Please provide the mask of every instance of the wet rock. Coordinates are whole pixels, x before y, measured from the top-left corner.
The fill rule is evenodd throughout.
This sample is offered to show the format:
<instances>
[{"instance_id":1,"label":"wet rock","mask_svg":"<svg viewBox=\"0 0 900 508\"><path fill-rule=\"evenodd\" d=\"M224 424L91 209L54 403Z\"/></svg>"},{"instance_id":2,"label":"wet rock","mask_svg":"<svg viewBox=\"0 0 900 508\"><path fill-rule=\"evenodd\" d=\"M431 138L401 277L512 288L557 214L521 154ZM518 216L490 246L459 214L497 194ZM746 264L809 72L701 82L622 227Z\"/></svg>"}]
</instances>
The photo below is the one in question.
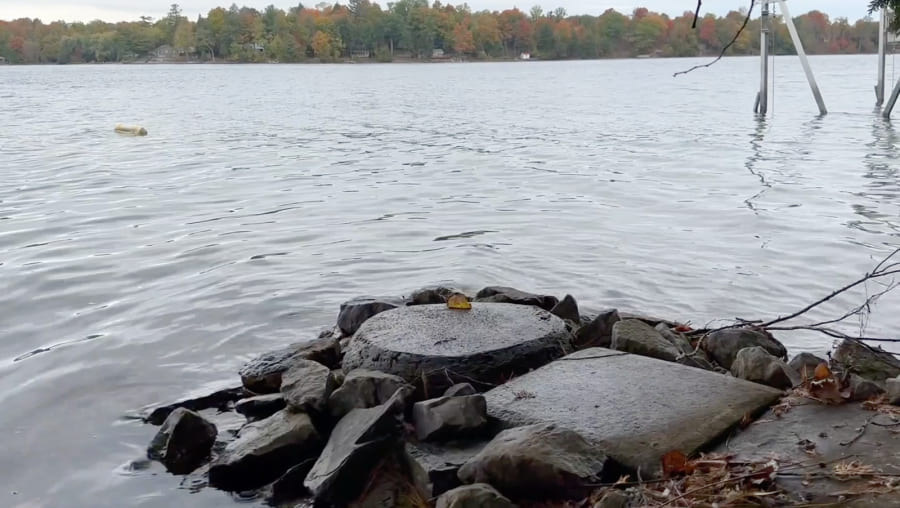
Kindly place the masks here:
<instances>
[{"instance_id":1,"label":"wet rock","mask_svg":"<svg viewBox=\"0 0 900 508\"><path fill-rule=\"evenodd\" d=\"M355 369L346 374L343 384L330 395L328 402L328 408L330 415L337 420L354 409L361 408L370 408L387 402L396 391L403 387L407 387L411 390L411 386L398 376L365 369Z\"/></svg>"},{"instance_id":2,"label":"wet rock","mask_svg":"<svg viewBox=\"0 0 900 508\"><path fill-rule=\"evenodd\" d=\"M885 383L887 402L893 405L900 405L900 378L893 378L885 380Z\"/></svg>"},{"instance_id":3,"label":"wet rock","mask_svg":"<svg viewBox=\"0 0 900 508\"><path fill-rule=\"evenodd\" d=\"M629 496L623 492L618 490L612 490L607 492L593 508L627 508L630 501Z\"/></svg>"},{"instance_id":4,"label":"wet rock","mask_svg":"<svg viewBox=\"0 0 900 508\"><path fill-rule=\"evenodd\" d=\"M680 333L672 330L669 326L664 323L661 323L653 327L663 338L674 346L683 354L689 354L694 352L694 348L686 337ZM702 351L698 351L699 354L703 354L705 359L705 353Z\"/></svg>"},{"instance_id":5,"label":"wet rock","mask_svg":"<svg viewBox=\"0 0 900 508\"><path fill-rule=\"evenodd\" d=\"M241 430L237 439L228 445L222 453L211 466L209 472L209 481L211 485L224 490L233 491L242 491L257 488L278 478L290 468L313 456L321 447L321 439L308 415L282 410L270 417L247 425Z\"/></svg>"},{"instance_id":6,"label":"wet rock","mask_svg":"<svg viewBox=\"0 0 900 508\"><path fill-rule=\"evenodd\" d=\"M294 344L288 347L261 355L250 361L241 368L240 375L245 388L259 394L274 393L280 390L282 374L296 362L302 360L307 360L319 363L329 368L335 368L339 366L341 357L341 349L339 340L335 337L325 337L304 343Z\"/></svg>"},{"instance_id":7,"label":"wet rock","mask_svg":"<svg viewBox=\"0 0 900 508\"><path fill-rule=\"evenodd\" d=\"M372 470L368 475L367 487L358 498L349 504L348 508L380 508L391 507L404 508L425 507L429 506L428 480L423 468L408 454L399 442L396 447L391 450Z\"/></svg>"},{"instance_id":8,"label":"wet rock","mask_svg":"<svg viewBox=\"0 0 900 508\"><path fill-rule=\"evenodd\" d=\"M266 497L270 505L278 505L310 495L309 490L303 485L303 481L315 462L315 458L309 458L289 469L271 485L270 494Z\"/></svg>"},{"instance_id":9,"label":"wet rock","mask_svg":"<svg viewBox=\"0 0 900 508\"><path fill-rule=\"evenodd\" d=\"M591 321L576 331L573 344L576 349L582 349L592 347L609 347L611 343L613 326L621 319L616 309L610 309L601 312Z\"/></svg>"},{"instance_id":10,"label":"wet rock","mask_svg":"<svg viewBox=\"0 0 900 508\"><path fill-rule=\"evenodd\" d=\"M550 312L564 320L573 322L574 323L580 323L580 316L577 303L573 296L566 294L563 299L552 308Z\"/></svg>"},{"instance_id":11,"label":"wet rock","mask_svg":"<svg viewBox=\"0 0 900 508\"><path fill-rule=\"evenodd\" d=\"M332 369L331 371L332 377L334 381L335 389L336 389L343 385L346 377L342 369Z\"/></svg>"},{"instance_id":12,"label":"wet rock","mask_svg":"<svg viewBox=\"0 0 900 508\"><path fill-rule=\"evenodd\" d=\"M539 423L553 423L574 430L597 444L599 448L619 463L651 475L660 470L660 456L672 450L679 450L690 456L703 448L741 421L746 413L753 414L774 402L783 392L763 385L655 359L601 348L592 348L574 353L512 380L485 393L489 417L503 428Z\"/></svg>"},{"instance_id":13,"label":"wet rock","mask_svg":"<svg viewBox=\"0 0 900 508\"><path fill-rule=\"evenodd\" d=\"M885 392L885 390L880 384L855 374L850 374L849 380L850 392L850 399L853 401L865 401L879 396Z\"/></svg>"},{"instance_id":14,"label":"wet rock","mask_svg":"<svg viewBox=\"0 0 900 508\"><path fill-rule=\"evenodd\" d=\"M199 466L208 458L217 435L216 426L195 412L184 408L177 408L169 414L149 446L147 452L148 458L162 462L171 473L180 475L190 473Z\"/></svg>"},{"instance_id":15,"label":"wet rock","mask_svg":"<svg viewBox=\"0 0 900 508\"><path fill-rule=\"evenodd\" d=\"M826 360L808 352L802 352L793 357L788 364L792 368L803 378L812 379L814 378L814 372L817 366L822 363L828 363Z\"/></svg>"},{"instance_id":16,"label":"wet rock","mask_svg":"<svg viewBox=\"0 0 900 508\"><path fill-rule=\"evenodd\" d=\"M642 355L668 361L675 361L681 352L664 338L660 333L644 322L636 319L628 319L617 322L613 327L611 349Z\"/></svg>"},{"instance_id":17,"label":"wet rock","mask_svg":"<svg viewBox=\"0 0 900 508\"><path fill-rule=\"evenodd\" d=\"M764 348L756 346L740 350L732 364L731 371L735 377L781 389L788 389L799 383L799 375L795 372L783 361L768 353Z\"/></svg>"},{"instance_id":18,"label":"wet rock","mask_svg":"<svg viewBox=\"0 0 900 508\"><path fill-rule=\"evenodd\" d=\"M786 359L787 352L784 346L768 333L744 328L735 328L716 331L709 334L703 342L703 347L710 357L713 360L725 369L731 369L732 364L739 351L744 348L757 346L762 347L770 354L781 359Z\"/></svg>"},{"instance_id":19,"label":"wet rock","mask_svg":"<svg viewBox=\"0 0 900 508\"><path fill-rule=\"evenodd\" d=\"M233 402L248 395L243 387L236 387L217 391L211 394L200 397L179 401L168 405L156 408L148 415L143 419L148 423L155 425L161 425L174 410L181 408L196 411L213 408L223 411L228 410Z\"/></svg>"},{"instance_id":20,"label":"wet rock","mask_svg":"<svg viewBox=\"0 0 900 508\"><path fill-rule=\"evenodd\" d=\"M417 383L425 396L442 393L455 382L483 383L481 388L499 383L510 375L526 372L564 354L563 349L569 345L571 338L563 321L546 311L530 306L493 303L475 303L472 309L464 312L447 309L445 305L425 305L401 307L375 316L363 325L348 348L343 363L344 371L362 368L398 375L408 382Z\"/></svg>"},{"instance_id":21,"label":"wet rock","mask_svg":"<svg viewBox=\"0 0 900 508\"><path fill-rule=\"evenodd\" d=\"M434 497L461 485L457 473L462 465L480 452L488 442L485 438L475 440L457 440L438 443L413 442L407 442L406 447L408 451L424 469L432 486L431 496Z\"/></svg>"},{"instance_id":22,"label":"wet rock","mask_svg":"<svg viewBox=\"0 0 900 508\"><path fill-rule=\"evenodd\" d=\"M671 328L672 328L678 325L673 321L643 314L630 312L620 312L619 314L621 319L634 319L642 321L652 327L656 327L660 324L664 324Z\"/></svg>"},{"instance_id":23,"label":"wet rock","mask_svg":"<svg viewBox=\"0 0 900 508\"><path fill-rule=\"evenodd\" d=\"M857 374L867 379L875 381L883 381L890 378L894 378L900 375L900 360L880 348L866 345L858 341L845 339L838 345L832 356L832 362L836 370Z\"/></svg>"},{"instance_id":24,"label":"wet rock","mask_svg":"<svg viewBox=\"0 0 900 508\"><path fill-rule=\"evenodd\" d=\"M318 500L337 505L343 505L358 497L365 485L360 479L366 477L385 455L397 446L403 431L402 417L405 404L403 399L402 390L398 390L387 402L374 408L354 409L341 419L333 430L324 449L303 483Z\"/></svg>"},{"instance_id":25,"label":"wet rock","mask_svg":"<svg viewBox=\"0 0 900 508\"><path fill-rule=\"evenodd\" d=\"M468 383L459 383L452 386L445 391L444 394L445 397L452 397L459 396L474 395L478 393L472 385Z\"/></svg>"},{"instance_id":26,"label":"wet rock","mask_svg":"<svg viewBox=\"0 0 900 508\"><path fill-rule=\"evenodd\" d=\"M407 305L445 304L450 296L457 292L456 290L440 286L433 287L428 287L417 290L411 294Z\"/></svg>"},{"instance_id":27,"label":"wet rock","mask_svg":"<svg viewBox=\"0 0 900 508\"><path fill-rule=\"evenodd\" d=\"M467 396L445 397L418 402L413 405L412 416L418 438L423 441L470 437L480 434L488 423L486 405L484 397L476 394Z\"/></svg>"},{"instance_id":28,"label":"wet rock","mask_svg":"<svg viewBox=\"0 0 900 508\"><path fill-rule=\"evenodd\" d=\"M375 298L363 297L350 300L341 305L338 318L338 326L345 335L353 335L366 320L380 313L403 305L403 301L395 298Z\"/></svg>"},{"instance_id":29,"label":"wet rock","mask_svg":"<svg viewBox=\"0 0 900 508\"><path fill-rule=\"evenodd\" d=\"M476 295L475 302L487 302L537 306L545 310L550 311L558 302L557 297L546 295L539 295L522 291L509 287L491 286L480 290Z\"/></svg>"},{"instance_id":30,"label":"wet rock","mask_svg":"<svg viewBox=\"0 0 900 508\"><path fill-rule=\"evenodd\" d=\"M443 494L437 499L436 508L514 508L513 503L489 485L484 483L476 483L474 484L458 487Z\"/></svg>"},{"instance_id":31,"label":"wet rock","mask_svg":"<svg viewBox=\"0 0 900 508\"><path fill-rule=\"evenodd\" d=\"M598 482L607 458L603 452L574 431L550 424L537 424L502 431L477 455L463 465L458 474L463 483L488 483L507 496L518 498L541 499L565 496L582 493L584 483Z\"/></svg>"},{"instance_id":32,"label":"wet rock","mask_svg":"<svg viewBox=\"0 0 900 508\"><path fill-rule=\"evenodd\" d=\"M336 385L334 378L328 368L316 362L305 360L295 360L289 369L283 373L281 392L288 406L293 410L301 412L312 411L319 413L324 411L330 396Z\"/></svg>"},{"instance_id":33,"label":"wet rock","mask_svg":"<svg viewBox=\"0 0 900 508\"><path fill-rule=\"evenodd\" d=\"M281 393L275 393L251 397L240 400L235 405L235 411L251 419L264 419L285 408L286 403Z\"/></svg>"}]
</instances>

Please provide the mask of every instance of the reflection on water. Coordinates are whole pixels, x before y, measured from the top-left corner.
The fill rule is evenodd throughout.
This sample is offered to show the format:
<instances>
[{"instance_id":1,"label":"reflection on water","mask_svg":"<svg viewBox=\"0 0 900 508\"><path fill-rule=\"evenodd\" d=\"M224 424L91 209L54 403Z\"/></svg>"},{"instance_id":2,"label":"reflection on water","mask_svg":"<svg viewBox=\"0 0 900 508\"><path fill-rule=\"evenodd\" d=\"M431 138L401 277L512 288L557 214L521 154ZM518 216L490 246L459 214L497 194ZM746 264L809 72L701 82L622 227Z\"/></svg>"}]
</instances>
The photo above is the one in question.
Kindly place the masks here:
<instances>
[{"instance_id":1,"label":"reflection on water","mask_svg":"<svg viewBox=\"0 0 900 508\"><path fill-rule=\"evenodd\" d=\"M749 113L742 98L755 94L757 58L727 58L708 69L671 79L684 60L367 66L261 65L11 67L0 71L0 165L0 282L0 506L219 507L235 504L230 496L196 487L140 461L154 430L125 417L144 406L231 386L242 362L258 352L308 338L334 322L340 302L361 294L402 295L421 286L449 281L470 292L494 283L576 297L584 310L613 307L699 323L734 317L770 318L802 307L854 279L898 242L897 138L892 126L870 111L872 58L856 56L811 58L831 114L820 118L795 56L778 67L778 114L762 120ZM870 335L892 335L900 331L899 300L888 295L868 325ZM831 340L809 335L782 335L792 351L823 351ZM810 319L834 317L860 302L857 294L836 301ZM130 139L111 133L116 122L144 125L150 136Z\"/></svg>"}]
</instances>

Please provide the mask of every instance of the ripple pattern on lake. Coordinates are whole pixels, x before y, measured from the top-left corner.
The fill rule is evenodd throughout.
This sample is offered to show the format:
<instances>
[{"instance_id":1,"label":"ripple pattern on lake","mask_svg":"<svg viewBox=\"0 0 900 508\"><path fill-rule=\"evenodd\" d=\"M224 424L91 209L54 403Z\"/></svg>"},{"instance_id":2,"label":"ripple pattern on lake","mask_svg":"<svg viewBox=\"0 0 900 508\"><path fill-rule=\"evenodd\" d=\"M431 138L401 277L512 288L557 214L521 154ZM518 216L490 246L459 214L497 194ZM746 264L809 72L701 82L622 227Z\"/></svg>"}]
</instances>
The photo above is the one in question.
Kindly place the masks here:
<instances>
[{"instance_id":1,"label":"ripple pattern on lake","mask_svg":"<svg viewBox=\"0 0 900 508\"><path fill-rule=\"evenodd\" d=\"M900 232L900 178L895 127L872 110L875 57L813 57L812 63L831 114L819 118L797 61L779 57L774 117L758 122L750 112L759 64L755 58L728 58L713 67L673 79L671 73L699 62L684 60L429 65L85 66L12 67L0 68L0 282L0 448L0 506L175 506L188 495L192 506L222 506L228 496L181 483L155 466L135 466L154 430L122 416L145 405L232 384L242 361L259 352L308 337L334 322L340 301L361 294L405 294L422 285L452 281L469 290L494 283L576 297L583 308L619 307L704 324L711 319L769 317L796 309L862 274L898 243ZM900 325L894 295L884 299L868 325L869 334L896 335ZM783 336L792 350L823 351L831 343L816 335ZM146 126L149 137L116 136L112 127L119 122ZM832 316L858 301L858 293L811 317Z\"/></svg>"}]
</instances>

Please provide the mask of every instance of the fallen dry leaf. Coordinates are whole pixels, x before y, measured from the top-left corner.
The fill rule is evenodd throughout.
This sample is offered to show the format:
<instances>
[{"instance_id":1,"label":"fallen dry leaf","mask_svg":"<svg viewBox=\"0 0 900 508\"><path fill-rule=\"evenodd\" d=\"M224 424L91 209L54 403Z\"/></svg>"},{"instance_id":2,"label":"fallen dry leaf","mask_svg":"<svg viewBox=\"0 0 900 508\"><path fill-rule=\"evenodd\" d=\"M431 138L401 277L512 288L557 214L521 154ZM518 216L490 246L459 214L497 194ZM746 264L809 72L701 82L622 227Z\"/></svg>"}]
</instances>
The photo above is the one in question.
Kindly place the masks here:
<instances>
[{"instance_id":1,"label":"fallen dry leaf","mask_svg":"<svg viewBox=\"0 0 900 508\"><path fill-rule=\"evenodd\" d=\"M464 310L468 310L472 308L471 304L465 295L457 293L449 297L447 301L447 307L451 309Z\"/></svg>"},{"instance_id":2,"label":"fallen dry leaf","mask_svg":"<svg viewBox=\"0 0 900 508\"><path fill-rule=\"evenodd\" d=\"M693 471L693 466L688 463L687 455L677 450L672 450L662 456L662 462L663 474L667 477L678 474L688 474Z\"/></svg>"}]
</instances>

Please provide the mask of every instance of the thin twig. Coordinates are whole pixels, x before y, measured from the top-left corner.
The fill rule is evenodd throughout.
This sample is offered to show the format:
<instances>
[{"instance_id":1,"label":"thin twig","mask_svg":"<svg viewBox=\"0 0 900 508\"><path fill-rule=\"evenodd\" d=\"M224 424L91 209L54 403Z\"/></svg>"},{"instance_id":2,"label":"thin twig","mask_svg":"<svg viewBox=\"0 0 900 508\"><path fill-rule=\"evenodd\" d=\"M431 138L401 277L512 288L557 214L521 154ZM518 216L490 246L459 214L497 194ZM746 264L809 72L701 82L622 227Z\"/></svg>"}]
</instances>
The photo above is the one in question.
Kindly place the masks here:
<instances>
[{"instance_id":1,"label":"thin twig","mask_svg":"<svg viewBox=\"0 0 900 508\"><path fill-rule=\"evenodd\" d=\"M700 11L702 4L702 0L698 0L697 2L697 6L695 11L693 20L691 28L696 30L696 26Z\"/></svg>"},{"instance_id":2,"label":"thin twig","mask_svg":"<svg viewBox=\"0 0 900 508\"><path fill-rule=\"evenodd\" d=\"M704 64L696 65L684 71L674 72L673 77L683 74L686 74L700 68L707 68L713 65L723 58L725 54L737 40L749 22L756 0L751 0L749 9L743 23L730 42L723 47L719 55L711 62ZM699 10L699 4L698 6L698 12Z\"/></svg>"},{"instance_id":3,"label":"thin twig","mask_svg":"<svg viewBox=\"0 0 900 508\"><path fill-rule=\"evenodd\" d=\"M862 437L875 415L873 415L866 419L855 436L848 441L838 443L842 446L849 446L860 438Z\"/></svg>"}]
</instances>

